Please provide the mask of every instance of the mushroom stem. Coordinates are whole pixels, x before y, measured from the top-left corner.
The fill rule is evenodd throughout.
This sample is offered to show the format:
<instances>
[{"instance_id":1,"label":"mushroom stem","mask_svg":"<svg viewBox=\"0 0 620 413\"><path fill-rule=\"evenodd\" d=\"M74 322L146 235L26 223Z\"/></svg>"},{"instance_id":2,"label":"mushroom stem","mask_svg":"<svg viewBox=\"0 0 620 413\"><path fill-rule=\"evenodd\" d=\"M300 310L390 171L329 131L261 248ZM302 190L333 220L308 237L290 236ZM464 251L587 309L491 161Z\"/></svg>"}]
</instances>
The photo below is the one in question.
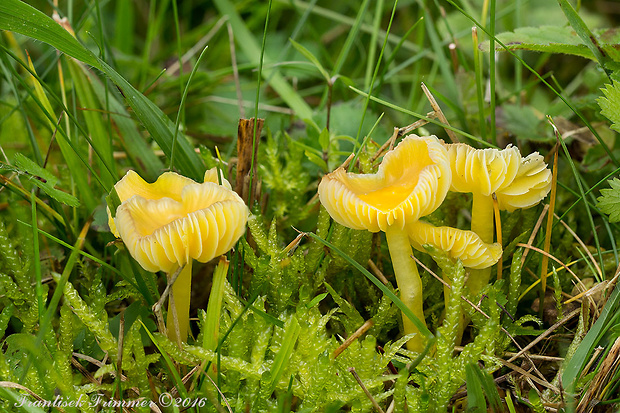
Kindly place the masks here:
<instances>
[{"instance_id":1,"label":"mushroom stem","mask_svg":"<svg viewBox=\"0 0 620 413\"><path fill-rule=\"evenodd\" d=\"M167 327L167 334L170 340L176 343L181 343L187 340L189 328L189 318L191 291L192 261L191 257L182 269L172 287L171 292L172 296L168 302ZM177 338L177 324L179 333ZM175 322L175 315L176 317L176 325Z\"/></svg>"},{"instance_id":2,"label":"mushroom stem","mask_svg":"<svg viewBox=\"0 0 620 413\"><path fill-rule=\"evenodd\" d=\"M474 193L473 198L472 213L471 230L475 232L480 237L482 241L489 244L493 243L494 228L493 223L494 210L492 197L483 195L478 193Z\"/></svg>"},{"instance_id":3,"label":"mushroom stem","mask_svg":"<svg viewBox=\"0 0 620 413\"><path fill-rule=\"evenodd\" d=\"M423 302L422 285L415 261L411 258L413 254L407 231L396 226L389 226L385 232L391 259L395 274L396 280L400 293L400 299L424 325L426 325L423 310ZM407 342L407 349L418 352L422 352L424 348L424 338L422 334L408 318L403 313L403 328L405 334L418 333Z\"/></svg>"},{"instance_id":4,"label":"mushroom stem","mask_svg":"<svg viewBox=\"0 0 620 413\"><path fill-rule=\"evenodd\" d=\"M477 193L473 193L472 217L471 226L471 230L477 234L484 243L493 244L494 216L493 201L491 196L487 196ZM489 281L491 273L491 267L475 270L471 270L470 275L467 281L467 285L474 296L478 294Z\"/></svg>"}]
</instances>

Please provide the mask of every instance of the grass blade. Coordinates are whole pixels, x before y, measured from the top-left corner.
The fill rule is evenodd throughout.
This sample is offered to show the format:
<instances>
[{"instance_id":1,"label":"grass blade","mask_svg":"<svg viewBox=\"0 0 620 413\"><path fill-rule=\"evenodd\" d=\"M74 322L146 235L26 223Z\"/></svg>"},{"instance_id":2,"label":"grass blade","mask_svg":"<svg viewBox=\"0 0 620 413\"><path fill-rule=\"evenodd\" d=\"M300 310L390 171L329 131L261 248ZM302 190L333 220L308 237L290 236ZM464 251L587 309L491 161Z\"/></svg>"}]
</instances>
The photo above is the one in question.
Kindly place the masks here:
<instances>
[{"instance_id":1,"label":"grass blade","mask_svg":"<svg viewBox=\"0 0 620 413\"><path fill-rule=\"evenodd\" d=\"M398 1L399 0L395 0L392 10L391 16L388 25L386 32L387 34L382 46L378 59L376 63L372 78L370 84L368 93L365 100L361 118L356 137L355 139L356 145L359 144L359 141L365 117L371 98L374 86L379 70L379 69L383 56L387 43L387 41L395 14ZM354 164L354 162L352 162L349 167L349 171L351 171ZM357 153L356 156L357 159Z\"/></svg>"},{"instance_id":2,"label":"grass blade","mask_svg":"<svg viewBox=\"0 0 620 413\"><path fill-rule=\"evenodd\" d=\"M558 2L567 19L572 27L592 53L601 66L604 68L609 76L612 75L607 67L607 64L610 60L598 43L596 38L569 2L568 0L558 0Z\"/></svg>"},{"instance_id":3,"label":"grass blade","mask_svg":"<svg viewBox=\"0 0 620 413\"><path fill-rule=\"evenodd\" d=\"M35 288L37 299L39 322L41 324L44 314L44 302L42 280L41 264L40 259L36 259L40 256L38 231L37 222L37 212L35 196L35 190L33 189L31 193L31 207L33 239L33 254L34 258Z\"/></svg>"},{"instance_id":4,"label":"grass blade","mask_svg":"<svg viewBox=\"0 0 620 413\"><path fill-rule=\"evenodd\" d=\"M66 137L65 131L61 130L61 126L55 124L52 120L54 113L52 106L43 87L38 78L33 75L29 77L30 82L34 87L34 99L39 102L42 110L47 113L48 119L48 126L52 131L56 130L56 141L58 145L69 170L73 181L76 185L82 201L90 211L94 210L97 204L96 198L91 187L88 185L87 176L82 165L83 161L78 154L74 151ZM29 66L33 73L36 74L34 67L29 59Z\"/></svg>"},{"instance_id":5,"label":"grass blade","mask_svg":"<svg viewBox=\"0 0 620 413\"><path fill-rule=\"evenodd\" d=\"M221 308L229 265L229 261L223 255L214 272L211 290L207 307L206 317L206 321L203 333L203 347L208 350L215 350L218 340Z\"/></svg>"},{"instance_id":6,"label":"grass blade","mask_svg":"<svg viewBox=\"0 0 620 413\"><path fill-rule=\"evenodd\" d=\"M170 161L169 165L169 169L173 171L174 162L175 148L178 141L178 136L179 128L187 97L192 80L198 68L201 61L204 56L208 46L206 46L201 53L189 76L185 89L184 89L179 108L176 121L174 127L174 133L172 142L171 147L171 152L169 157Z\"/></svg>"},{"instance_id":7,"label":"grass blade","mask_svg":"<svg viewBox=\"0 0 620 413\"><path fill-rule=\"evenodd\" d=\"M614 319L618 317L618 311L620 308L620 288L615 288L602 310L600 315L592 327L591 327L572 357L568 361L565 365L565 369L562 375L562 382L568 394L574 393L578 381L581 376L584 367L587 361L595 347L601 345L601 341L604 335L614 324Z\"/></svg>"},{"instance_id":8,"label":"grass blade","mask_svg":"<svg viewBox=\"0 0 620 413\"><path fill-rule=\"evenodd\" d=\"M355 40L360 29L370 0L364 0L362 4L359 7L357 15L355 21L352 26L347 37L335 64L332 72L334 76L339 74L341 70L344 63L348 56L354 41ZM388 37L386 34L386 38Z\"/></svg>"},{"instance_id":9,"label":"grass blade","mask_svg":"<svg viewBox=\"0 0 620 413\"><path fill-rule=\"evenodd\" d=\"M400 299L373 275L366 269L353 259L334 245L313 233L307 233L305 234L330 248L351 264L365 276L382 291L385 295L389 297L394 303L427 339L429 342L435 340L435 336L431 332Z\"/></svg>"},{"instance_id":10,"label":"grass blade","mask_svg":"<svg viewBox=\"0 0 620 413\"><path fill-rule=\"evenodd\" d=\"M111 137L104 125L102 115L95 109L101 109L97 103L97 100L90 85L88 77L85 75L83 66L78 62L70 59L68 62L69 69L73 83L80 105L80 109L83 115L89 135L92 141L94 150L101 154L102 159L98 159L100 167L100 176L107 186L111 187L116 183L117 177L112 175L112 171L106 169L105 162L113 169L114 161L112 155L112 150Z\"/></svg>"},{"instance_id":11,"label":"grass blade","mask_svg":"<svg viewBox=\"0 0 620 413\"><path fill-rule=\"evenodd\" d=\"M330 75L317 58L307 49L302 45L298 43L292 39L289 39L290 42L297 51L298 51L305 57L315 66L322 76L327 82L330 82Z\"/></svg>"},{"instance_id":12,"label":"grass blade","mask_svg":"<svg viewBox=\"0 0 620 413\"><path fill-rule=\"evenodd\" d=\"M122 91L125 98L137 117L169 158L171 156L174 131L174 124L158 107L135 88L123 77L104 61L98 58L52 19L29 5L18 0L3 0L0 4L0 29L13 31L49 44L68 55L94 67L104 72ZM199 182L203 179L205 168L200 157L196 154L188 141L183 136L178 139L178 158L179 172Z\"/></svg>"},{"instance_id":13,"label":"grass blade","mask_svg":"<svg viewBox=\"0 0 620 413\"><path fill-rule=\"evenodd\" d=\"M162 347L159 342L153 335L140 318L139 321L143 328L146 333L150 339L157 348L164 359L166 367L171 374L175 386L179 393L184 399L188 399L187 391L179 374L175 367L174 363L170 357Z\"/></svg>"},{"instance_id":14,"label":"grass blade","mask_svg":"<svg viewBox=\"0 0 620 413\"><path fill-rule=\"evenodd\" d=\"M269 393L273 392L278 384L292 353L298 338L301 331L301 327L297 319L297 317L293 316L290 323L286 328L282 339L281 346L274 359L270 372L271 374L269 386Z\"/></svg>"},{"instance_id":15,"label":"grass blade","mask_svg":"<svg viewBox=\"0 0 620 413\"><path fill-rule=\"evenodd\" d=\"M119 140L131 162L132 167L136 169L142 177L149 181L154 181L159 175L164 168L164 165L144 140L123 104L113 94L107 93L107 100L109 107L111 119L118 131ZM92 88L102 106L106 100L106 92L105 87L99 78L98 78L91 72L87 72Z\"/></svg>"},{"instance_id":16,"label":"grass blade","mask_svg":"<svg viewBox=\"0 0 620 413\"><path fill-rule=\"evenodd\" d=\"M465 366L467 390L467 411L474 413L484 413L487 411L487 407L480 378L477 369L479 370L478 366L471 364Z\"/></svg>"},{"instance_id":17,"label":"grass blade","mask_svg":"<svg viewBox=\"0 0 620 413\"><path fill-rule=\"evenodd\" d=\"M503 48L516 59L526 68L566 105L573 113L575 113L588 129L595 137L599 143L608 155L611 160L616 166L620 166L620 163L607 144L596 130L578 109L572 104L559 92L542 76L519 56L514 52L505 44L495 37L494 40ZM480 23L452 0L446 0L466 17L471 20L474 24L488 35L492 35Z\"/></svg>"},{"instance_id":18,"label":"grass blade","mask_svg":"<svg viewBox=\"0 0 620 413\"><path fill-rule=\"evenodd\" d=\"M259 65L261 52L261 48L256 40L239 15L234 5L228 0L214 0L215 5L220 13L229 17L229 20L235 34L237 42L248 59L257 66ZM291 87L281 75L270 70L267 70L262 73L263 78L268 79L269 84L301 119L312 119L312 110L296 91ZM269 56L266 56L265 60L270 62Z\"/></svg>"}]
</instances>

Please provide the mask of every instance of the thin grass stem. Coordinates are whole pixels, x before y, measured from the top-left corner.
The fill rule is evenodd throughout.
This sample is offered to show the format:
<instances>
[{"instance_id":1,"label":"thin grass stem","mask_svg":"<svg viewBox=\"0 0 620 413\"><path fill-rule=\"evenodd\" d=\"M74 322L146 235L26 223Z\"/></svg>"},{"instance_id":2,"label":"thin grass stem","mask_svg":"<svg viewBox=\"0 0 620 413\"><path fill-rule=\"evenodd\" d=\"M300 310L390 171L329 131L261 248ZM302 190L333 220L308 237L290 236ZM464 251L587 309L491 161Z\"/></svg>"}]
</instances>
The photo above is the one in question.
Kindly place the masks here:
<instances>
[{"instance_id":1,"label":"thin grass stem","mask_svg":"<svg viewBox=\"0 0 620 413\"><path fill-rule=\"evenodd\" d=\"M204 56L208 46L205 46L191 72L184 90L181 100L174 129L174 133L171 145L171 150L169 168L172 172L174 165L174 159L175 151L180 124L182 115L185 105L190 86L194 76Z\"/></svg>"}]
</instances>

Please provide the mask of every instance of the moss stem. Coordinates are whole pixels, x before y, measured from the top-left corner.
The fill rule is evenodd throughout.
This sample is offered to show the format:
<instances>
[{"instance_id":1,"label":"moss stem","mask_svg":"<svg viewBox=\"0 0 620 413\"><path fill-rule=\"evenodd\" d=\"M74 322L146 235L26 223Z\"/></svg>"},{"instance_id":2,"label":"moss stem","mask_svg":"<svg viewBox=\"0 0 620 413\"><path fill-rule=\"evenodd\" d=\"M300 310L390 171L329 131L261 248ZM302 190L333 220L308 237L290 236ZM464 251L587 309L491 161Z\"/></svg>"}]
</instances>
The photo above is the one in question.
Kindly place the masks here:
<instances>
[{"instance_id":1,"label":"moss stem","mask_svg":"<svg viewBox=\"0 0 620 413\"><path fill-rule=\"evenodd\" d=\"M171 291L173 296L173 300L169 299L168 303L167 326L167 333L170 340L176 343L181 343L187 340L189 328L189 318L191 291L192 259L190 259L186 265L182 269L172 287ZM179 335L177 340L175 320L175 314L178 325ZM171 302L174 301L174 308Z\"/></svg>"},{"instance_id":2,"label":"moss stem","mask_svg":"<svg viewBox=\"0 0 620 413\"><path fill-rule=\"evenodd\" d=\"M423 312L423 304L422 283L415 262L411 257L413 253L406 230L391 226L386 229L386 237L398 287L400 292L400 299L425 326L425 320ZM407 344L408 349L417 352L422 352L424 348L424 336L407 317L403 315L403 328L405 334L417 333Z\"/></svg>"}]
</instances>

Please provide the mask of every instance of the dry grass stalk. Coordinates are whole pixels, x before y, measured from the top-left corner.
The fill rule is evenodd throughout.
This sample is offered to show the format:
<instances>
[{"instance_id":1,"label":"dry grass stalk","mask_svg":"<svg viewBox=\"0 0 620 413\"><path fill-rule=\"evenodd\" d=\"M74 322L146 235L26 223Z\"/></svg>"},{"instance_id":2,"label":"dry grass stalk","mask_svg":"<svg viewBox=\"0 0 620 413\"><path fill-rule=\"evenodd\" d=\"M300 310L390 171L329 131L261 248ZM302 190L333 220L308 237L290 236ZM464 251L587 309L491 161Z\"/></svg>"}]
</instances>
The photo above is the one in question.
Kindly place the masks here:
<instances>
[{"instance_id":1,"label":"dry grass stalk","mask_svg":"<svg viewBox=\"0 0 620 413\"><path fill-rule=\"evenodd\" d=\"M397 138L404 136L408 133L429 123L426 119L421 119L407 126L400 128L394 128L394 131L392 135L379 149L370 159L370 162L374 162L378 158L388 149L392 149L394 145ZM426 117L430 119L434 119L437 115L434 111L427 113Z\"/></svg>"},{"instance_id":2,"label":"dry grass stalk","mask_svg":"<svg viewBox=\"0 0 620 413\"><path fill-rule=\"evenodd\" d=\"M436 114L438 119L445 125L450 126L450 125L446 117L437 103L435 99L425 84L422 81L421 86L423 91L430 103L432 108ZM453 143L457 143L460 142L453 130L443 127Z\"/></svg>"},{"instance_id":3,"label":"dry grass stalk","mask_svg":"<svg viewBox=\"0 0 620 413\"><path fill-rule=\"evenodd\" d=\"M371 402L376 410L381 413L385 413L384 412L363 383L361 379L354 368L350 366L349 370L354 377L357 382Z\"/></svg>"},{"instance_id":4,"label":"dry grass stalk","mask_svg":"<svg viewBox=\"0 0 620 413\"><path fill-rule=\"evenodd\" d=\"M594 267L601 278L603 277L602 271L598 263L586 245L580 237L575 233L571 227L562 220L560 218L557 214L554 214L555 218L558 220L580 245L588 256Z\"/></svg>"},{"instance_id":5,"label":"dry grass stalk","mask_svg":"<svg viewBox=\"0 0 620 413\"><path fill-rule=\"evenodd\" d=\"M581 399L577 408L577 413L592 411L597 401L602 400L605 392L610 383L612 378L617 372L620 367L620 337L616 339L609 352L601 364L598 371L589 385L587 391Z\"/></svg>"},{"instance_id":6,"label":"dry grass stalk","mask_svg":"<svg viewBox=\"0 0 620 413\"><path fill-rule=\"evenodd\" d=\"M369 267L373 274L385 285L389 285L389 282L383 273L371 259L369 259L368 262Z\"/></svg>"},{"instance_id":7,"label":"dry grass stalk","mask_svg":"<svg viewBox=\"0 0 620 413\"><path fill-rule=\"evenodd\" d=\"M539 378L531 374L522 368L502 359L498 359L503 365L520 374L530 380L538 384L551 390L557 394L560 394L560 389L547 381ZM537 388L534 385L533 388Z\"/></svg>"},{"instance_id":8,"label":"dry grass stalk","mask_svg":"<svg viewBox=\"0 0 620 413\"><path fill-rule=\"evenodd\" d=\"M549 120L553 127L556 134L557 141L553 160L552 177L552 181L549 206L549 212L547 217L547 221L544 246L544 250L547 254L550 251L551 237L553 226L553 222L555 206L557 187L558 152L560 144L559 141L561 138L558 131L549 117ZM540 301L543 302L547 285L546 281L549 256L545 253L542 258L541 271L541 290ZM541 304L541 314L542 316L543 307Z\"/></svg>"},{"instance_id":9,"label":"dry grass stalk","mask_svg":"<svg viewBox=\"0 0 620 413\"><path fill-rule=\"evenodd\" d=\"M350 346L350 344L362 335L371 328L374 324L373 320L369 319L341 344L332 354L332 358L337 358L344 350Z\"/></svg>"},{"instance_id":10,"label":"dry grass stalk","mask_svg":"<svg viewBox=\"0 0 620 413\"><path fill-rule=\"evenodd\" d=\"M533 243L536 236L542 224L544 218L549 208L549 204L545 204L543 210L540 215L536 223L528 240L527 245L528 246L524 252L521 259L521 265L522 267L527 256L529 252L529 248Z\"/></svg>"},{"instance_id":11,"label":"dry grass stalk","mask_svg":"<svg viewBox=\"0 0 620 413\"><path fill-rule=\"evenodd\" d=\"M531 342L508 360L508 362L511 362L523 355L542 340L550 335L554 331L561 326L578 314L582 309L576 309L567 315L557 322L543 333L537 337Z\"/></svg>"}]
</instances>

